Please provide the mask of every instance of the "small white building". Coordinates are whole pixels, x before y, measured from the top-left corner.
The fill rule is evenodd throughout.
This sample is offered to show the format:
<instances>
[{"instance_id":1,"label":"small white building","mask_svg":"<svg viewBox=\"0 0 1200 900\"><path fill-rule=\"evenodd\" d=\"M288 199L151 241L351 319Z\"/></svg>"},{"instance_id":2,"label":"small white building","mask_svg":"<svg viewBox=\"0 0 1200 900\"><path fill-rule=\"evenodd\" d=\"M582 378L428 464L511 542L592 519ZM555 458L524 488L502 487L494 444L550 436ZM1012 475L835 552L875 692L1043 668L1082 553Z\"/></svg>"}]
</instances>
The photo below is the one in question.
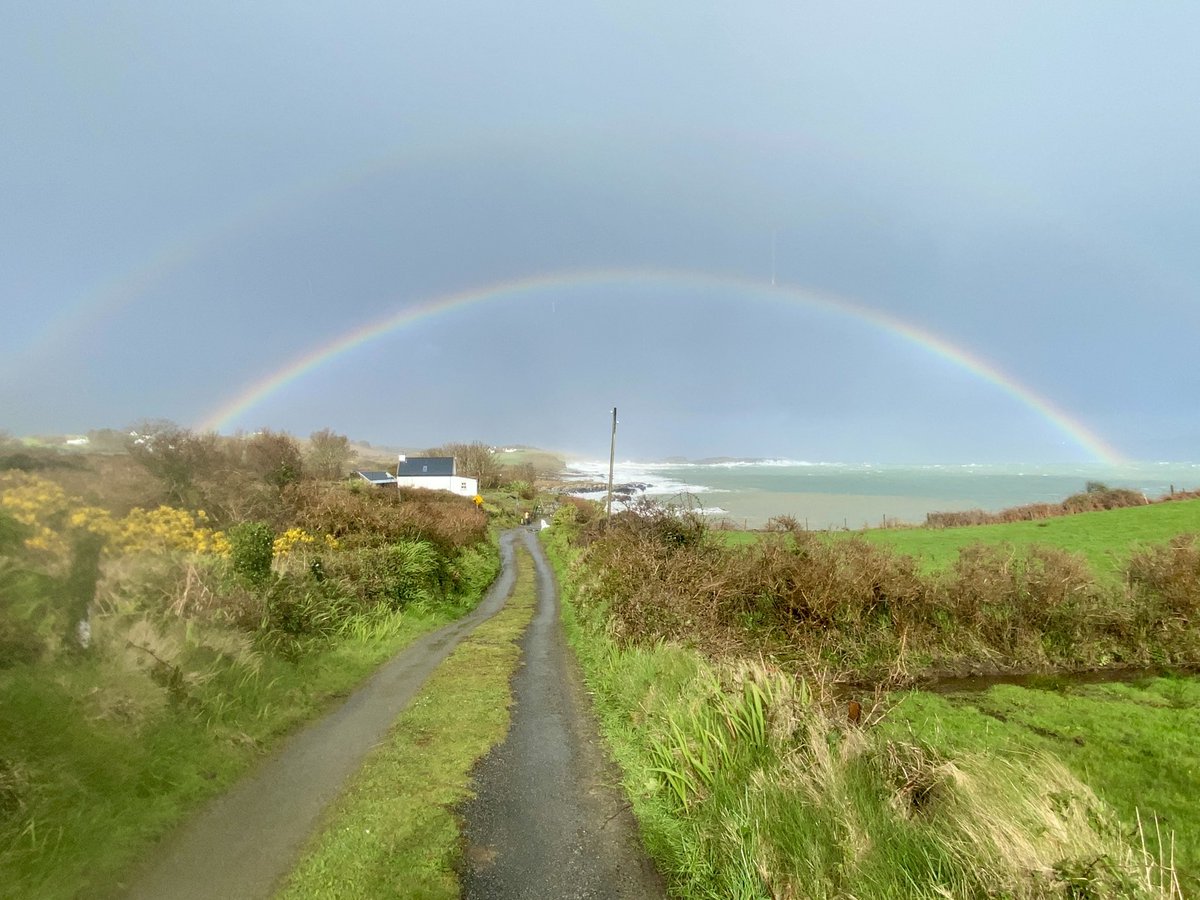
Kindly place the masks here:
<instances>
[{"instance_id":1,"label":"small white building","mask_svg":"<svg viewBox=\"0 0 1200 900\"><path fill-rule=\"evenodd\" d=\"M363 480L377 487L382 487L389 488L395 485L396 481L395 477L388 472L375 470L357 470L354 474Z\"/></svg>"},{"instance_id":2,"label":"small white building","mask_svg":"<svg viewBox=\"0 0 1200 900\"><path fill-rule=\"evenodd\" d=\"M456 459L452 457L408 457L400 454L396 480L397 487L414 487L435 490L445 490L463 496L475 496L478 492L478 482L477 478L457 474Z\"/></svg>"}]
</instances>

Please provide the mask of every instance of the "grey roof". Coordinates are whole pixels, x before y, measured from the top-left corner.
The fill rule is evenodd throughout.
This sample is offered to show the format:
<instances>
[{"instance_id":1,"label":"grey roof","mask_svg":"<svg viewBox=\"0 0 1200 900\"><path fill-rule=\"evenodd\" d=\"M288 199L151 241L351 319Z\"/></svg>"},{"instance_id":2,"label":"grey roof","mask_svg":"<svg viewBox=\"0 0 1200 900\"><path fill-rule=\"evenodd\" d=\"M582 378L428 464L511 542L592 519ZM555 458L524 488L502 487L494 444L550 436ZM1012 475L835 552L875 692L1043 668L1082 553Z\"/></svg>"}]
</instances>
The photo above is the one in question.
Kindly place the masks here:
<instances>
[{"instance_id":1,"label":"grey roof","mask_svg":"<svg viewBox=\"0 0 1200 900\"><path fill-rule=\"evenodd\" d=\"M455 457L409 457L399 465L397 476L426 476L450 476L455 474Z\"/></svg>"},{"instance_id":2,"label":"grey roof","mask_svg":"<svg viewBox=\"0 0 1200 900\"><path fill-rule=\"evenodd\" d=\"M393 483L396 477L385 471L359 470L355 473L373 484L384 484Z\"/></svg>"}]
</instances>

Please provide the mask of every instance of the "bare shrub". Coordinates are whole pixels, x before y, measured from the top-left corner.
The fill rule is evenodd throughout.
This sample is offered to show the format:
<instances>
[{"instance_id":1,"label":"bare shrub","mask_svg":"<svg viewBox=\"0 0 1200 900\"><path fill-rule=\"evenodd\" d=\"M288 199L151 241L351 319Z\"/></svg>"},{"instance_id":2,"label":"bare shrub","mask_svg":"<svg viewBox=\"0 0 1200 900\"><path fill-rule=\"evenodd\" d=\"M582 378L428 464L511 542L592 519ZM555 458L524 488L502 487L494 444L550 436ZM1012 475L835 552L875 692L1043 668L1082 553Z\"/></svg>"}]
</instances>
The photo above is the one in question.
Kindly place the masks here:
<instances>
[{"instance_id":1,"label":"bare shrub","mask_svg":"<svg viewBox=\"0 0 1200 900\"><path fill-rule=\"evenodd\" d=\"M998 671L1195 660L1200 647L1186 624L1200 614L1200 551L1191 539L1139 556L1129 569L1133 590L1097 580L1083 556L1047 546L1017 552L1013 547L978 544L964 548L948 572L922 573L915 559L860 539L793 530L735 548L710 538L702 523L649 507L579 527L581 603L605 610L614 636L623 642L646 644L665 639L696 647L713 657L760 650L791 660L801 668L832 667L855 677L906 680L922 672Z\"/></svg>"},{"instance_id":2,"label":"bare shrub","mask_svg":"<svg viewBox=\"0 0 1200 900\"><path fill-rule=\"evenodd\" d=\"M599 518L603 513L603 508L598 502L565 494L561 494L558 498L560 505L560 510L567 509L574 511L572 521L580 525L587 525Z\"/></svg>"},{"instance_id":3,"label":"bare shrub","mask_svg":"<svg viewBox=\"0 0 1200 900\"><path fill-rule=\"evenodd\" d=\"M214 433L198 434L169 422L150 422L133 426L127 447L128 454L162 483L168 502L194 509L201 500L197 485L200 480L216 475L226 464L219 437Z\"/></svg>"},{"instance_id":4,"label":"bare shrub","mask_svg":"<svg viewBox=\"0 0 1200 900\"><path fill-rule=\"evenodd\" d=\"M764 530L770 532L795 532L803 530L801 524L797 518L793 516L784 514L775 516L769 519L764 526Z\"/></svg>"},{"instance_id":5,"label":"bare shrub","mask_svg":"<svg viewBox=\"0 0 1200 900\"><path fill-rule=\"evenodd\" d=\"M1102 611L1104 604L1099 602L1099 590L1090 566L1082 555L1047 546L1036 546L1029 549L1025 557L1023 576L1023 588L1019 596L1019 612L1024 626L1046 632L1083 626L1088 618L1095 619Z\"/></svg>"},{"instance_id":6,"label":"bare shrub","mask_svg":"<svg viewBox=\"0 0 1200 900\"><path fill-rule=\"evenodd\" d=\"M462 475L477 478L480 489L495 489L503 483L504 477L501 466L492 449L484 443L478 441L470 443L449 443L426 451L429 456L453 456L456 460L457 472Z\"/></svg>"},{"instance_id":7,"label":"bare shrub","mask_svg":"<svg viewBox=\"0 0 1200 900\"><path fill-rule=\"evenodd\" d=\"M608 605L619 638L636 641L653 640L664 637L700 643L712 650L720 641L722 627L727 551L717 543L706 541L704 520L696 516L677 517L666 510L646 505L639 512L625 511L607 519L595 518L582 529L581 541L589 545L588 568L592 581L589 596ZM584 509L577 505L565 504L563 509Z\"/></svg>"},{"instance_id":8,"label":"bare shrub","mask_svg":"<svg viewBox=\"0 0 1200 900\"><path fill-rule=\"evenodd\" d=\"M355 491L345 485L306 481L291 485L284 491L284 501L290 511L292 522L313 534L329 534L351 547L377 546L408 540L425 540L447 555L483 539L486 535L487 517L470 499L448 493L413 489L406 491L375 490Z\"/></svg>"},{"instance_id":9,"label":"bare shrub","mask_svg":"<svg viewBox=\"0 0 1200 900\"><path fill-rule=\"evenodd\" d=\"M1086 512L1146 505L1150 502L1142 493L1127 489L1115 489L1098 482L1088 482L1085 491L1071 496L1059 503L1036 503L1007 508L994 513L980 510L930 512L926 517L926 527L944 528L1038 520Z\"/></svg>"},{"instance_id":10,"label":"bare shrub","mask_svg":"<svg viewBox=\"0 0 1200 900\"><path fill-rule=\"evenodd\" d=\"M245 466L257 477L268 484L281 489L291 483L299 480L303 474L303 462L299 447L294 439L286 433L263 430L250 437L245 443L244 454Z\"/></svg>"},{"instance_id":11,"label":"bare shrub","mask_svg":"<svg viewBox=\"0 0 1200 900\"><path fill-rule=\"evenodd\" d=\"M860 540L832 541L804 531L735 549L708 539L702 518L650 510L624 513L586 529L591 540L585 560L590 578L585 596L605 605L621 638L636 641L651 641L665 637L700 647L715 655L773 640L781 648L805 648L813 660L828 641L844 645L876 638L882 630L893 644L901 632L933 621L931 585L918 574L915 561Z\"/></svg>"},{"instance_id":12,"label":"bare shrub","mask_svg":"<svg viewBox=\"0 0 1200 900\"><path fill-rule=\"evenodd\" d=\"M347 467L354 455L347 436L337 434L327 428L310 434L306 463L316 477L331 480L336 480L346 474Z\"/></svg>"},{"instance_id":13,"label":"bare shrub","mask_svg":"<svg viewBox=\"0 0 1200 900\"><path fill-rule=\"evenodd\" d=\"M1011 546L975 544L962 549L944 584L946 613L957 626L975 630L986 647L1011 657L1020 649L1027 664L1040 662L1039 657L1051 651L1060 663L1072 659L1083 650L1082 642L1096 637L1104 629L1117 598L1097 584L1084 557L1050 547L1035 547L1020 555Z\"/></svg>"},{"instance_id":14,"label":"bare shrub","mask_svg":"<svg viewBox=\"0 0 1200 900\"><path fill-rule=\"evenodd\" d=\"M516 465L506 465L502 467L501 480L508 485L508 490L516 494L522 499L531 500L535 498L537 493L536 483L537 479L537 472L534 466L528 462Z\"/></svg>"},{"instance_id":15,"label":"bare shrub","mask_svg":"<svg viewBox=\"0 0 1200 900\"><path fill-rule=\"evenodd\" d=\"M1195 535L1181 535L1171 540L1168 544L1147 549L1134 554L1128 563L1127 572L1130 583L1144 594L1148 593L1159 598L1166 615L1183 619L1187 623L1195 624L1200 618L1200 542Z\"/></svg>"},{"instance_id":16,"label":"bare shrub","mask_svg":"<svg viewBox=\"0 0 1200 900\"><path fill-rule=\"evenodd\" d=\"M1200 499L1200 490L1178 490L1167 494L1158 499L1156 502L1166 502L1197 499Z\"/></svg>"},{"instance_id":17,"label":"bare shrub","mask_svg":"<svg viewBox=\"0 0 1200 900\"><path fill-rule=\"evenodd\" d=\"M858 628L881 620L907 625L925 620L928 588L919 576L914 560L859 539L832 541L812 533L800 531L792 534L792 542L766 541L746 554L737 570L752 585L751 593L770 602L776 623L797 640L810 639L813 630Z\"/></svg>"},{"instance_id":18,"label":"bare shrub","mask_svg":"<svg viewBox=\"0 0 1200 900\"><path fill-rule=\"evenodd\" d=\"M1073 495L1063 501L1063 507L1068 514L1083 512L1115 509L1146 505L1149 501L1142 493L1127 489L1113 489L1100 484L1091 483L1085 492Z\"/></svg>"}]
</instances>

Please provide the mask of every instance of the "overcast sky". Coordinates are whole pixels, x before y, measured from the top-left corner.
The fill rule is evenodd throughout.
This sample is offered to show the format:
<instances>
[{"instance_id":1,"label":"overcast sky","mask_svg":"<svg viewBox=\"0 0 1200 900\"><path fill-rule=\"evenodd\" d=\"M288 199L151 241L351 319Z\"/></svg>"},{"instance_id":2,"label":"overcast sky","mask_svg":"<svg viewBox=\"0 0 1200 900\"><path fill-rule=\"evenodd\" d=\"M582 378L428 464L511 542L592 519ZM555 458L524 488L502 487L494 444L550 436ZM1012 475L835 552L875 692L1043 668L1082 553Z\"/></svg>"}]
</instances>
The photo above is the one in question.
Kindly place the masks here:
<instances>
[{"instance_id":1,"label":"overcast sky","mask_svg":"<svg viewBox=\"0 0 1200 900\"><path fill-rule=\"evenodd\" d=\"M880 462L1088 460L1090 454L1066 432L994 384L866 321L732 285L702 287L706 274L824 292L902 320L988 362L1133 459L1200 460L1200 4L1182 3L604 3L20 3L0 1L0 374L0 427L15 433L75 432L153 417L200 423L258 381L342 334L418 302L503 281L587 269L657 268L692 272L690 279L574 284L482 302L417 323L320 366L257 403L229 427L332 428L373 442L417 446L455 439L529 443L599 455L607 448L607 408L620 407L626 456L735 455Z\"/></svg>"}]
</instances>

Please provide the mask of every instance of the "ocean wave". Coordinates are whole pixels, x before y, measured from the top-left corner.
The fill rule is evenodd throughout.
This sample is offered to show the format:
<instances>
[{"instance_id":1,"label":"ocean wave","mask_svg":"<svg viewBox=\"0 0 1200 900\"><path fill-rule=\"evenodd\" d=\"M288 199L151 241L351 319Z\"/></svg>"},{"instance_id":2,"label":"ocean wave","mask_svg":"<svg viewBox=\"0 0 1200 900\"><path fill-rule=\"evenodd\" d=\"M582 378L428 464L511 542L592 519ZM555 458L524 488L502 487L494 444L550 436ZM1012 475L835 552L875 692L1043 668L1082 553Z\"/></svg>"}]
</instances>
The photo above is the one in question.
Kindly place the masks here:
<instances>
[{"instance_id":1,"label":"ocean wave","mask_svg":"<svg viewBox=\"0 0 1200 900\"><path fill-rule=\"evenodd\" d=\"M800 468L823 467L839 468L854 467L840 462L816 462L783 458L767 458L763 459L724 459L716 461L678 461L672 462L624 460L614 463L615 472L630 472L639 473L693 469L771 468ZM601 475L607 476L608 464L607 460L573 460L566 464L567 474L586 475L590 477ZM872 464L862 464L869 468Z\"/></svg>"},{"instance_id":2,"label":"ocean wave","mask_svg":"<svg viewBox=\"0 0 1200 900\"><path fill-rule=\"evenodd\" d=\"M709 494L730 493L730 490L701 485L689 484L668 479L660 479L654 482L649 482L638 479L625 479L614 477L614 485L637 484L646 484L645 488L637 491L639 496L656 497L668 497L691 494ZM589 499L603 499L607 494L606 488L597 490L573 492L574 496Z\"/></svg>"},{"instance_id":3,"label":"ocean wave","mask_svg":"<svg viewBox=\"0 0 1200 900\"><path fill-rule=\"evenodd\" d=\"M688 493L723 493L727 491L703 484L692 483L661 475L662 470L680 468L665 464L630 462L623 462L614 464L614 484L643 484L647 487L641 492L648 496L666 496ZM566 475L567 480L606 482L608 477L608 462L583 460L568 463ZM586 492L578 495L588 497L599 492Z\"/></svg>"},{"instance_id":4,"label":"ocean wave","mask_svg":"<svg viewBox=\"0 0 1200 900\"><path fill-rule=\"evenodd\" d=\"M816 462L783 458L770 458L768 459L756 459L734 460L706 463L698 463L697 466L719 468L751 468L755 467L772 468L798 468L821 467L843 467L845 464L834 462Z\"/></svg>"},{"instance_id":5,"label":"ocean wave","mask_svg":"<svg viewBox=\"0 0 1200 900\"><path fill-rule=\"evenodd\" d=\"M720 506L693 506L686 504L678 504L666 503L665 508L675 510L680 513L688 512L704 516L728 515L730 511ZM624 511L631 508L636 508L635 504L614 495L613 502L613 510L617 512ZM576 496L586 499L595 500L603 503L606 498L606 493L602 491L576 494Z\"/></svg>"}]
</instances>

